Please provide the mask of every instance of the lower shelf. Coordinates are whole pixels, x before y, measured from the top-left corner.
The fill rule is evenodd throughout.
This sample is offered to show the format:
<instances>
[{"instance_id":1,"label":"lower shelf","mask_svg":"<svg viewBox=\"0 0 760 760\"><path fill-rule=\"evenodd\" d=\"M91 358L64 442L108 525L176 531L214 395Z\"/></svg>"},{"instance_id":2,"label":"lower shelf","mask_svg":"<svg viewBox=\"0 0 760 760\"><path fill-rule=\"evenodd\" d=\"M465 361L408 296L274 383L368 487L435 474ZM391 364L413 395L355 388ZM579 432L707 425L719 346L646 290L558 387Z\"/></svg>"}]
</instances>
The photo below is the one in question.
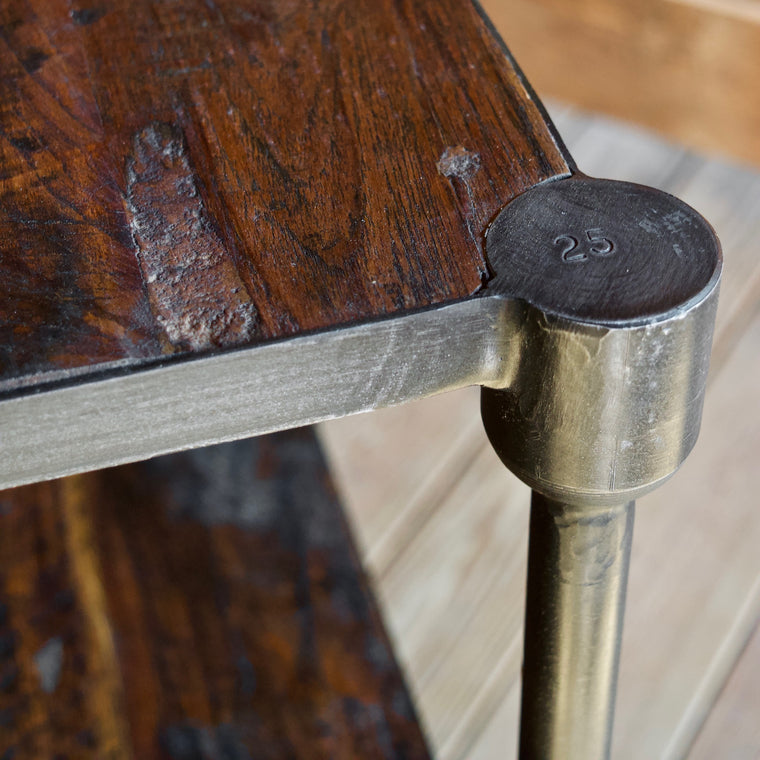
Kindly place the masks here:
<instances>
[{"instance_id":1,"label":"lower shelf","mask_svg":"<svg viewBox=\"0 0 760 760\"><path fill-rule=\"evenodd\" d=\"M422 759L429 755L312 430L305 429L190 452L0 493L0 759L29 760L46 757L193 760L265 760L305 758Z\"/></svg>"}]
</instances>

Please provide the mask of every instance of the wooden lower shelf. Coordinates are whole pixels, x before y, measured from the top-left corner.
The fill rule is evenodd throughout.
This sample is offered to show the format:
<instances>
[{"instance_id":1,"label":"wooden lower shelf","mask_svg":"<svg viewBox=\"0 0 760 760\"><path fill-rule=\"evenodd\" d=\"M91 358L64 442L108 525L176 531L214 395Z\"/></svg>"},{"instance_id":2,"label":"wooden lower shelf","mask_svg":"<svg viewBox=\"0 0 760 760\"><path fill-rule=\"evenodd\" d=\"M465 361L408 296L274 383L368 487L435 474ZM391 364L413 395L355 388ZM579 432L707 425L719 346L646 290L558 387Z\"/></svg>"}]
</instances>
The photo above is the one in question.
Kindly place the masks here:
<instances>
[{"instance_id":1,"label":"wooden lower shelf","mask_svg":"<svg viewBox=\"0 0 760 760\"><path fill-rule=\"evenodd\" d=\"M312 430L303 429L2 492L0 509L0 757L27 760L49 757L185 760L311 758L427 758L426 747Z\"/></svg>"}]
</instances>

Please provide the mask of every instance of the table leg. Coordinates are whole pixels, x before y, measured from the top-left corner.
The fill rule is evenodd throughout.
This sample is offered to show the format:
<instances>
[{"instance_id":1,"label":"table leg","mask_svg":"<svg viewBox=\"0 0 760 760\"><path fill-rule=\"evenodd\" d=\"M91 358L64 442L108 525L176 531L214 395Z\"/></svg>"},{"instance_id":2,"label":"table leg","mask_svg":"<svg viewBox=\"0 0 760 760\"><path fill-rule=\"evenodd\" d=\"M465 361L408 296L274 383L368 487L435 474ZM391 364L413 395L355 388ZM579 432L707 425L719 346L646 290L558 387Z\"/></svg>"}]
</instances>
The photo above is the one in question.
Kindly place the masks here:
<instances>
[{"instance_id":1,"label":"table leg","mask_svg":"<svg viewBox=\"0 0 760 760\"><path fill-rule=\"evenodd\" d=\"M608 760L635 500L671 477L694 445L699 431L721 268L720 247L708 225L693 210L665 193L635 185L579 176L535 187L508 205L489 228L485 245L495 276L489 284L491 296L504 299L502 377L481 391L481 412L488 437L504 464L534 490L530 535L520 760Z\"/></svg>"},{"instance_id":2,"label":"table leg","mask_svg":"<svg viewBox=\"0 0 760 760\"><path fill-rule=\"evenodd\" d=\"M605 760L609 756L626 588L634 515L634 502L606 508L586 510L551 500L534 491L531 512L525 631L520 749L519 760Z\"/></svg>"}]
</instances>

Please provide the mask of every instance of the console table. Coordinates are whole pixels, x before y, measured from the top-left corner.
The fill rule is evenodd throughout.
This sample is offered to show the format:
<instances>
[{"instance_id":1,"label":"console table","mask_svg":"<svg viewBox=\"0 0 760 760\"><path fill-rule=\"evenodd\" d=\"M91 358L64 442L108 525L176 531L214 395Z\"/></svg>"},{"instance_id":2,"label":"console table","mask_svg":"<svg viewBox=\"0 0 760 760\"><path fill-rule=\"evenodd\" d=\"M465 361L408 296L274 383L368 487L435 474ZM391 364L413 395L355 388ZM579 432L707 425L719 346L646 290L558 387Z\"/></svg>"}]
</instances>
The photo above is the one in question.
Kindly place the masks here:
<instances>
[{"instance_id":1,"label":"console table","mask_svg":"<svg viewBox=\"0 0 760 760\"><path fill-rule=\"evenodd\" d=\"M520 758L607 758L634 500L673 474L698 434L721 265L720 248L709 225L683 202L647 187L588 178L576 167L516 64L477 6L469 3L143 0L131 3L13 0L0 9L2 40L0 258L0 475L3 560L0 566L0 701L7 758L51 756L148 758L425 757L423 741L311 432L276 432L473 384L482 385L482 415L489 437L504 463L533 488Z\"/></svg>"}]
</instances>

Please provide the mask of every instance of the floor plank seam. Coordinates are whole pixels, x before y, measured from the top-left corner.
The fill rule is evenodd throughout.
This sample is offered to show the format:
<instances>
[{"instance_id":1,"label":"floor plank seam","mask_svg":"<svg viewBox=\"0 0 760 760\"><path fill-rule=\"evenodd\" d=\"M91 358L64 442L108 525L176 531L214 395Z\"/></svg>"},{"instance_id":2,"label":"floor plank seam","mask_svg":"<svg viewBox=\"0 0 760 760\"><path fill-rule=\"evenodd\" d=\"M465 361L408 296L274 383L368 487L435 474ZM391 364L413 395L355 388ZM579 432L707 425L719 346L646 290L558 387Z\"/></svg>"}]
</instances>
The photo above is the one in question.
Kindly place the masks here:
<instances>
[{"instance_id":1,"label":"floor plank seam","mask_svg":"<svg viewBox=\"0 0 760 760\"><path fill-rule=\"evenodd\" d=\"M681 760L688 755L689 748L693 746L736 665L760 619L760 575L758 575L747 597L735 617L732 625L714 654L693 695L674 730L662 756L662 760Z\"/></svg>"},{"instance_id":2,"label":"floor plank seam","mask_svg":"<svg viewBox=\"0 0 760 760\"><path fill-rule=\"evenodd\" d=\"M439 469L446 472L445 485L440 480L440 471L426 481L425 486L418 491L419 496L410 499L410 506L402 511L375 545L378 549L369 549L367 560L374 568L380 563L375 559L382 554L382 547L391 542L400 525L406 522L408 513L415 511L415 506L428 502L428 506L424 508L416 507L419 513L408 528L402 532L403 540L394 543L393 548L385 560L377 569L377 578L380 583L387 577L411 544L416 536L422 532L444 502L448 491L462 478L481 452L486 448L486 444L482 443L468 448L469 454L461 460L459 467L452 466L461 447L451 447L450 456L445 457L446 465ZM424 497L432 491L436 495L429 500Z\"/></svg>"},{"instance_id":3,"label":"floor plank seam","mask_svg":"<svg viewBox=\"0 0 760 760\"><path fill-rule=\"evenodd\" d=\"M714 708L726 693L729 682L739 666L751 642L753 637L760 629L760 612L753 626L747 636L743 646L738 649L734 664L727 676L720 690L716 692L715 697L704 720L695 734L684 755L686 758L690 757L692 751L702 735L704 731L707 721ZM760 757L760 750L757 755Z\"/></svg>"}]
</instances>

